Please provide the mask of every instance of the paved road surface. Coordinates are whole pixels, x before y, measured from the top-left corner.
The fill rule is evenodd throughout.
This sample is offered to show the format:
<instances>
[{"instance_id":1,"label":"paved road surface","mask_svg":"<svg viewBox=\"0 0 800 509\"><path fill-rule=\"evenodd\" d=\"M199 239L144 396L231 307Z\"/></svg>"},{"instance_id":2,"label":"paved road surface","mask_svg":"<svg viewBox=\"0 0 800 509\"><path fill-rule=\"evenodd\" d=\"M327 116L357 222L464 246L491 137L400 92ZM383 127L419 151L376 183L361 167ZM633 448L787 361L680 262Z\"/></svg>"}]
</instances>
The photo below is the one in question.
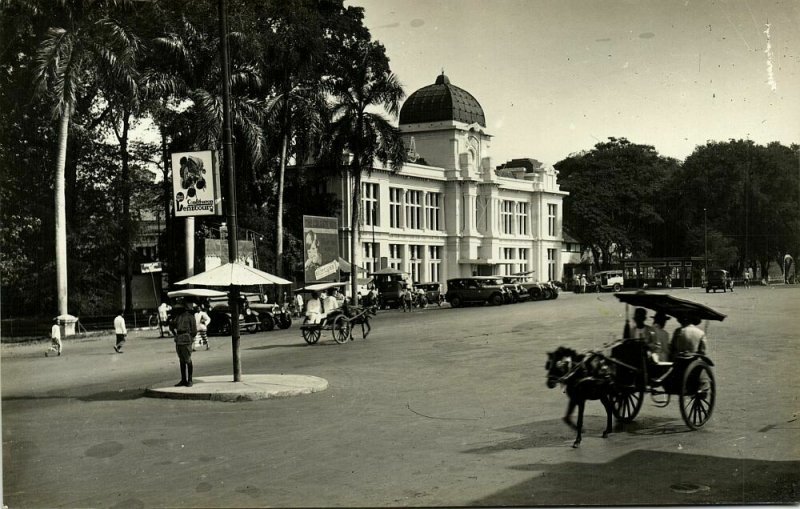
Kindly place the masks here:
<instances>
[{"instance_id":1,"label":"paved road surface","mask_svg":"<svg viewBox=\"0 0 800 509\"><path fill-rule=\"evenodd\" d=\"M208 507L477 506L602 504L619 505L793 502L800 500L800 427L798 423L797 312L800 307L800 288L776 287L712 294L697 290L674 290L675 295L705 303L730 316L708 329L718 386L717 406L710 423L700 431L687 432L676 403L661 409L646 401L638 420L603 439L604 413L598 402L588 404L583 446L572 450L573 432L561 422L567 399L558 389L546 389L543 368L547 352L562 344L581 350L597 347L621 333L625 309L611 294L563 295L558 300L505 306L379 313L370 338L338 346L326 333L319 345L305 346L297 328L242 336L243 373L314 375L330 382L327 391L293 398L237 403L142 398L146 386L177 379L178 367L172 343L151 331L132 333L123 355L114 353L112 335L68 342L61 358L44 358L45 344L2 346L3 502L10 507ZM195 352L195 376L231 374L230 339L212 337L212 350Z\"/></svg>"}]
</instances>

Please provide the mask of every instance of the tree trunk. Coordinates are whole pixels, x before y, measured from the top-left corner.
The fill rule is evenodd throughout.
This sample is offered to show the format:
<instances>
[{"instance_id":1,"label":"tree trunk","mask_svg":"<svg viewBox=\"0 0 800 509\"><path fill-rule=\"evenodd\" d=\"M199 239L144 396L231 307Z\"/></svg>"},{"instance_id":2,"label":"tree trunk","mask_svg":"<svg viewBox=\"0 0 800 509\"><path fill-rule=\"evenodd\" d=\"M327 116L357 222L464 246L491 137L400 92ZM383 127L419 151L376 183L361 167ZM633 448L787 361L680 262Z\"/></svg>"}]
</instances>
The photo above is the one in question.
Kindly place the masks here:
<instances>
[{"instance_id":1,"label":"tree trunk","mask_svg":"<svg viewBox=\"0 0 800 509\"><path fill-rule=\"evenodd\" d=\"M166 265L168 274L173 274L174 246L174 242L172 234L171 203L172 188L169 176L169 167L171 163L167 143L167 138L163 128L164 127L160 127L162 151L163 194L164 202L163 200L165 222L166 242ZM159 253L160 258L164 257L164 253Z\"/></svg>"},{"instance_id":2,"label":"tree trunk","mask_svg":"<svg viewBox=\"0 0 800 509\"><path fill-rule=\"evenodd\" d=\"M70 110L67 106L61 117L59 129L58 148L54 185L55 197L55 248L57 287L58 315L68 314L67 240L65 198L65 172L70 115Z\"/></svg>"},{"instance_id":3,"label":"tree trunk","mask_svg":"<svg viewBox=\"0 0 800 509\"><path fill-rule=\"evenodd\" d=\"M132 280L133 272L131 250L131 230L130 207L131 196L130 187L130 175L128 147L128 135L130 124L130 113L126 108L123 114L122 134L120 138L120 151L122 166L122 175L121 173L123 214L122 221L122 239L123 259L125 274L125 303L124 308L126 312L131 312L133 307L132 296Z\"/></svg>"},{"instance_id":4,"label":"tree trunk","mask_svg":"<svg viewBox=\"0 0 800 509\"><path fill-rule=\"evenodd\" d=\"M351 280L351 291L354 305L358 305L358 292L357 273L358 261L359 231L360 191L361 193L361 168L357 165L354 172L351 172L354 180L351 207L351 227L350 258L351 270L350 274ZM354 161L358 160L354 156Z\"/></svg>"},{"instance_id":5,"label":"tree trunk","mask_svg":"<svg viewBox=\"0 0 800 509\"><path fill-rule=\"evenodd\" d=\"M278 189L277 217L276 220L277 224L276 245L276 273L279 277L283 275L283 212L284 190L284 179L287 154L288 138L288 134L285 130L282 139L282 143L280 161Z\"/></svg>"}]
</instances>

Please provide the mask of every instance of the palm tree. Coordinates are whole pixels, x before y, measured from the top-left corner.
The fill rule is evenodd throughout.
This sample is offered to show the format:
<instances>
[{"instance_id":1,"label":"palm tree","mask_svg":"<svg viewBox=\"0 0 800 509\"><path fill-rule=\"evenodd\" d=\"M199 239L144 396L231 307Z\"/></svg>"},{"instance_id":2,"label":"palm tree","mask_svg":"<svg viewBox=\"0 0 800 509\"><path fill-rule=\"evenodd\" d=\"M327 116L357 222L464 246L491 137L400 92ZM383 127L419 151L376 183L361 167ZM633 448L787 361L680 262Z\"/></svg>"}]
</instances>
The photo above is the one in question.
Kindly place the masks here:
<instances>
[{"instance_id":1,"label":"palm tree","mask_svg":"<svg viewBox=\"0 0 800 509\"><path fill-rule=\"evenodd\" d=\"M351 287L354 303L358 301L357 282L361 188L363 172L371 173L376 158L385 166L390 165L393 171L399 171L405 160L405 151L399 131L380 113L373 112L377 107L394 116L399 113L399 105L404 96L402 87L395 75L390 72L384 47L380 43L361 40L348 47L340 54L335 78L330 81L329 90L333 98L333 122L331 127L327 161L342 169L352 180L350 259L353 268L351 274ZM341 157L348 151L351 156L346 161Z\"/></svg>"},{"instance_id":2,"label":"palm tree","mask_svg":"<svg viewBox=\"0 0 800 509\"><path fill-rule=\"evenodd\" d=\"M65 197L65 173L68 137L71 118L85 85L101 75L124 77L126 71L120 66L114 49L121 41L109 14L121 1L92 2L85 0L64 0L54 5L53 19L62 26L51 26L37 48L34 83L38 94L46 96L53 101L53 117L59 121L56 165L54 180L56 221L55 226L58 309L59 315L68 314L67 259L67 239Z\"/></svg>"}]
</instances>

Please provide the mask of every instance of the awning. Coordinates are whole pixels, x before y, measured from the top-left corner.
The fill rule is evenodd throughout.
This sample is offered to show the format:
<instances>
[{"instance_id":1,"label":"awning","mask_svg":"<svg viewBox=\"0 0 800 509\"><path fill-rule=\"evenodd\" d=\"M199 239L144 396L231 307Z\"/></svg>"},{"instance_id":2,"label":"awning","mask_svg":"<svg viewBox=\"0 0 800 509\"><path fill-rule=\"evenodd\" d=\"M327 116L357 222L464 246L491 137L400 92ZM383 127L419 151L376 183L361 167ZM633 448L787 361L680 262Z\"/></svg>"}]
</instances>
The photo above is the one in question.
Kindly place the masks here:
<instances>
[{"instance_id":1,"label":"awning","mask_svg":"<svg viewBox=\"0 0 800 509\"><path fill-rule=\"evenodd\" d=\"M341 257L337 257L337 261L339 265L339 271L346 273L350 273L352 268L351 263ZM360 273L366 273L367 270L357 265L357 271Z\"/></svg>"}]
</instances>

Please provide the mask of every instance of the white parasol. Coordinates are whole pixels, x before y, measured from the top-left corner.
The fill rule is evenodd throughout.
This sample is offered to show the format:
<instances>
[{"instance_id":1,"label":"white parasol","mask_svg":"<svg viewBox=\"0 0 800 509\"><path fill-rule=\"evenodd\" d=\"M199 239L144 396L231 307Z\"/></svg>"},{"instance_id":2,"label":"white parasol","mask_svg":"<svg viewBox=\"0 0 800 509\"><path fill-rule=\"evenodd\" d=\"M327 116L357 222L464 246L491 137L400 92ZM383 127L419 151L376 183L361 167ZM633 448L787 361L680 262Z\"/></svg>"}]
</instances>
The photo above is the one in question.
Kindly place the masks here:
<instances>
[{"instance_id":1,"label":"white parasol","mask_svg":"<svg viewBox=\"0 0 800 509\"><path fill-rule=\"evenodd\" d=\"M178 285L187 285L191 284L203 286L233 286L270 285L274 284L285 285L291 284L291 281L279 277L239 263L228 263L177 282Z\"/></svg>"}]
</instances>

